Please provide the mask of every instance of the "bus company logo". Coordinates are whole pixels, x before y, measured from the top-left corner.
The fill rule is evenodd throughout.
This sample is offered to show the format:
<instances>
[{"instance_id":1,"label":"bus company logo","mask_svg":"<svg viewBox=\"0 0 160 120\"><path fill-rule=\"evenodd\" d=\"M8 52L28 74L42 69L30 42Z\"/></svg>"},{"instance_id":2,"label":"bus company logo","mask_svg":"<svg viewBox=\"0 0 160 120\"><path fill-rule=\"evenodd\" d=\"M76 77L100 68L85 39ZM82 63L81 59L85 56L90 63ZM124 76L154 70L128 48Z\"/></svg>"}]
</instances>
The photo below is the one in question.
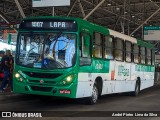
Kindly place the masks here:
<instances>
[{"instance_id":1,"label":"bus company logo","mask_svg":"<svg viewBox=\"0 0 160 120\"><path fill-rule=\"evenodd\" d=\"M11 117L11 112L2 112L2 117Z\"/></svg>"},{"instance_id":2,"label":"bus company logo","mask_svg":"<svg viewBox=\"0 0 160 120\"><path fill-rule=\"evenodd\" d=\"M118 76L122 76L121 75L125 76L129 76L130 70L121 65L119 66L118 67Z\"/></svg>"},{"instance_id":3,"label":"bus company logo","mask_svg":"<svg viewBox=\"0 0 160 120\"><path fill-rule=\"evenodd\" d=\"M96 69L100 70L103 69L103 65L101 64L96 64L95 66L95 70Z\"/></svg>"},{"instance_id":4,"label":"bus company logo","mask_svg":"<svg viewBox=\"0 0 160 120\"><path fill-rule=\"evenodd\" d=\"M41 85L43 83L45 82L42 80L40 80Z\"/></svg>"}]
</instances>

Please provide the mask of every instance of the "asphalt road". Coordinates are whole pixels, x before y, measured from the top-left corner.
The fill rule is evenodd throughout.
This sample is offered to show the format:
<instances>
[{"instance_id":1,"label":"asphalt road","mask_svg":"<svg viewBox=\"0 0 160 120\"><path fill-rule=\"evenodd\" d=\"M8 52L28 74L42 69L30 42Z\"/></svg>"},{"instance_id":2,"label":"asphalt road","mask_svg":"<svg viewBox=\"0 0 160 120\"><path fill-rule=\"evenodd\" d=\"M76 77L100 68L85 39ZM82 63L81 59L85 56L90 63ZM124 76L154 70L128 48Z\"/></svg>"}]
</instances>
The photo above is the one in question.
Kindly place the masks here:
<instances>
[{"instance_id":1,"label":"asphalt road","mask_svg":"<svg viewBox=\"0 0 160 120\"><path fill-rule=\"evenodd\" d=\"M72 120L79 119L77 120L83 119L90 120L99 120L103 119L104 120L108 119L115 120L123 120L127 119L132 120L132 119L141 120L145 119L146 120L160 120L160 117L155 117L157 116L155 115L160 116L160 85L156 85L156 86L149 88L145 90L141 91L140 95L136 97L131 96L127 94L117 94L107 95L100 98L97 104L93 105L87 105L80 99L76 99L52 98L50 99L46 98L42 100L42 97L39 96L29 95L14 94L8 93L1 93L0 96L0 110L1 112L5 111L19 113L31 112L40 112L43 118L36 118L36 120L38 119L43 120ZM17 120L22 119L26 119L26 118L11 118ZM147 115L151 117L144 117L144 115ZM31 119L33 118L27 118L26 120ZM2 118L5 119L11 119L9 118ZM139 116L143 115L143 117Z\"/></svg>"}]
</instances>

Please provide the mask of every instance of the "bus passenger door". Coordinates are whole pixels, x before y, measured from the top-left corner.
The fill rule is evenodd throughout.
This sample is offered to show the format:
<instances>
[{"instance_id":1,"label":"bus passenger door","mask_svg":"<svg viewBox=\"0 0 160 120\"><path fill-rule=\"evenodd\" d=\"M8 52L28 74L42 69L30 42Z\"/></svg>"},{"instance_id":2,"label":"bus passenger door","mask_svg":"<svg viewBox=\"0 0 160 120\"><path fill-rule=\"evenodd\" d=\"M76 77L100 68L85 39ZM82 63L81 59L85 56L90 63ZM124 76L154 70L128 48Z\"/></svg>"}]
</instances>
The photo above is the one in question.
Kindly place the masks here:
<instances>
[{"instance_id":1,"label":"bus passenger door","mask_svg":"<svg viewBox=\"0 0 160 120\"><path fill-rule=\"evenodd\" d=\"M125 86L124 73L123 75L124 67L124 62L120 61L117 61L116 59L115 68L115 90L116 94L118 92L124 92Z\"/></svg>"},{"instance_id":2,"label":"bus passenger door","mask_svg":"<svg viewBox=\"0 0 160 120\"><path fill-rule=\"evenodd\" d=\"M132 64L132 43L128 41L125 41L125 53L124 62L125 60L124 64L124 68L123 72L124 78L123 78L125 81L125 88L124 92L132 90L131 85L132 87L134 82L131 80L131 71L132 67L134 67Z\"/></svg>"},{"instance_id":3,"label":"bus passenger door","mask_svg":"<svg viewBox=\"0 0 160 120\"><path fill-rule=\"evenodd\" d=\"M91 35L87 33L83 32L81 32L80 37L79 44L78 48L79 46L79 54L78 52L79 56L79 68L78 79L77 94L77 98L80 97L86 97L91 95L92 87L92 75L91 70L92 72L91 61Z\"/></svg>"},{"instance_id":4,"label":"bus passenger door","mask_svg":"<svg viewBox=\"0 0 160 120\"><path fill-rule=\"evenodd\" d=\"M91 72L91 67L87 67L89 66L91 65L91 44L90 46L91 42L91 36L89 34L85 33L81 33L81 37L80 40L81 38L79 45L79 52L80 62L79 60L80 64L80 67L85 67L89 68L86 70L90 70L85 72Z\"/></svg>"},{"instance_id":5,"label":"bus passenger door","mask_svg":"<svg viewBox=\"0 0 160 120\"><path fill-rule=\"evenodd\" d=\"M124 41L120 38L115 38L114 41L114 58L116 62L115 63L115 92L122 92L126 89L124 77L124 68L125 70L124 61Z\"/></svg>"}]
</instances>

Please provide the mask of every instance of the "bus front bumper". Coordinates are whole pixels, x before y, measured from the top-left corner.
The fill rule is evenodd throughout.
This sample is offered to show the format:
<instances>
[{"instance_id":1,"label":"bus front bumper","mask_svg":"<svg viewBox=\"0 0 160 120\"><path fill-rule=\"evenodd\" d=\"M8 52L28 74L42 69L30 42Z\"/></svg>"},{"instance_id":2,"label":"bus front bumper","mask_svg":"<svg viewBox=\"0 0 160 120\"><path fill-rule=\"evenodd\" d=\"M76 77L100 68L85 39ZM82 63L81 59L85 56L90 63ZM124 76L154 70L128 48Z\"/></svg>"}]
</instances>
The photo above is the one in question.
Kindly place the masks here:
<instances>
[{"instance_id":1,"label":"bus front bumper","mask_svg":"<svg viewBox=\"0 0 160 120\"><path fill-rule=\"evenodd\" d=\"M40 95L53 96L61 97L76 98L76 92L77 84L75 83L71 83L70 85L64 86L53 86L37 85L32 85L24 83L18 82L14 82L13 87L13 92L15 93L30 94Z\"/></svg>"}]
</instances>

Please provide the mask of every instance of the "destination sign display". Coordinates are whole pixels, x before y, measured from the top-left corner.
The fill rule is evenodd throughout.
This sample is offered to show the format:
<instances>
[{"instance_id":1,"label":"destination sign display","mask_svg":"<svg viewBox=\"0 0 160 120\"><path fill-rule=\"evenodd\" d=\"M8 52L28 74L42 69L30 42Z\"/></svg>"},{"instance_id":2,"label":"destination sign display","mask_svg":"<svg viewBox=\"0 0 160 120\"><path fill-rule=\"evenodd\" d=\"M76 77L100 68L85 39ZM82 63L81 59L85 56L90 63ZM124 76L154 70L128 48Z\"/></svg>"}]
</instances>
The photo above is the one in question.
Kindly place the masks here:
<instances>
[{"instance_id":1,"label":"destination sign display","mask_svg":"<svg viewBox=\"0 0 160 120\"><path fill-rule=\"evenodd\" d=\"M72 21L68 20L64 21L60 20L31 20L33 21L29 20L24 20L26 21L22 21L22 23L20 25L19 29L23 29L38 30L60 30L73 31L77 31L77 26L76 21Z\"/></svg>"}]
</instances>

